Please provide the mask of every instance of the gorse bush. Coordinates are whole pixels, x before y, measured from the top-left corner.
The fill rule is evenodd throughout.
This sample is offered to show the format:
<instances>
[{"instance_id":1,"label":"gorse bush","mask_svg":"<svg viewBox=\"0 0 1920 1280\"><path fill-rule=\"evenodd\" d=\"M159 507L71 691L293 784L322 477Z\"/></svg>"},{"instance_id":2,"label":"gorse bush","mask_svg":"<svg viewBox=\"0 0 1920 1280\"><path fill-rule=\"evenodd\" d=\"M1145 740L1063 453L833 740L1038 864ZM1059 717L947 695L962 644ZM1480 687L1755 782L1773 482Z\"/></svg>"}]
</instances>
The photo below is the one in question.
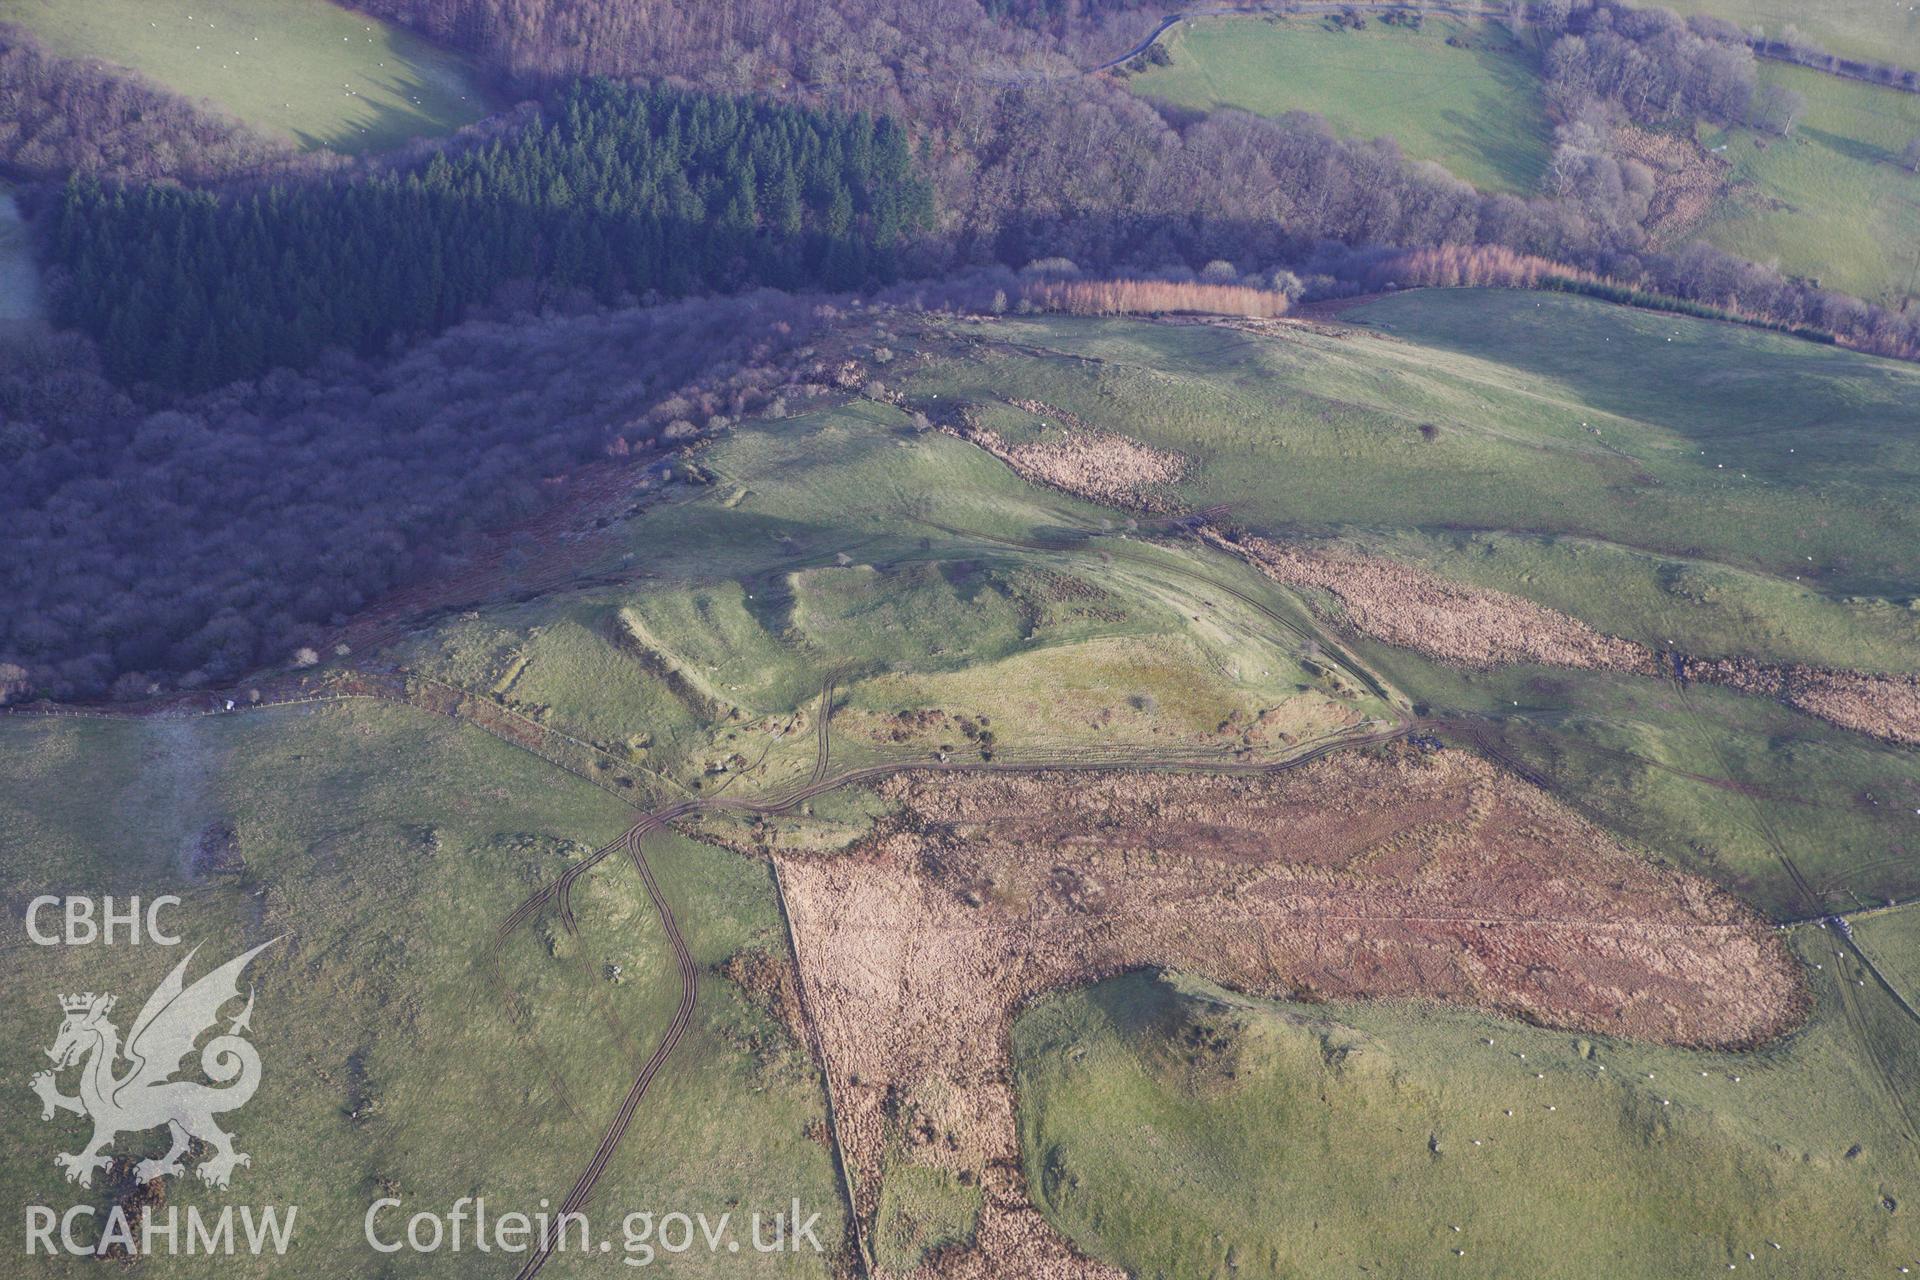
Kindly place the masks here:
<instances>
[{"instance_id":1,"label":"gorse bush","mask_svg":"<svg viewBox=\"0 0 1920 1280\"><path fill-rule=\"evenodd\" d=\"M591 292L603 301L653 292L671 296L750 285L855 287L893 278L899 245L931 219L929 189L916 177L904 133L890 121L863 114L837 115L739 98L583 82L510 137L440 155L409 171L260 188L237 196L162 186L126 187L79 179L69 184L53 224L52 257L70 276L57 301L58 320L98 338L111 376L195 391L278 367L302 367L329 346L374 355L396 336L434 332L514 279Z\"/></svg>"}]
</instances>

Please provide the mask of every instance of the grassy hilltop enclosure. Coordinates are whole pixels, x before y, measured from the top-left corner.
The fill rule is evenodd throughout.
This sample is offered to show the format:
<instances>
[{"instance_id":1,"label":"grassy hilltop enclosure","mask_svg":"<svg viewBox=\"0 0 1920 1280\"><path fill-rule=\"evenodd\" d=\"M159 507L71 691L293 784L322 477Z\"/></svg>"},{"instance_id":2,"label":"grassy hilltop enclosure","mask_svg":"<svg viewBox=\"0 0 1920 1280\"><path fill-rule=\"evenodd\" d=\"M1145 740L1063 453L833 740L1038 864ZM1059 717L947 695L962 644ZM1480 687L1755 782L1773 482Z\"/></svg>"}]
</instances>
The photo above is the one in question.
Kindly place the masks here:
<instances>
[{"instance_id":1,"label":"grassy hilltop enclosure","mask_svg":"<svg viewBox=\"0 0 1920 1280\"><path fill-rule=\"evenodd\" d=\"M1763 696L1691 681L1683 690L1640 672L1517 664L1469 671L1372 637L1341 635L1342 601L1316 588L1293 594L1216 549L1150 537L1164 521L1117 492L1114 510L1033 485L973 443L919 426L901 405L858 402L740 428L699 455L705 484L680 486L601 546L606 569L643 561L650 575L446 620L400 644L408 667L491 695L678 787L769 791L807 776L823 684L834 681L835 760L1074 758L1154 749L1225 761L1275 759L1326 734L1389 714L1351 675L1314 657L1316 646L1351 646L1391 689L1464 737L1555 780L1556 789L1670 858L1726 882L1778 917L1856 907L1920 891L1920 865L1904 854L1919 777L1911 749ZM976 421L1013 457L1073 456L1074 441L1120 432L1181 461L1164 494L1173 511L1226 505L1226 521L1314 553L1396 565L1538 605L1629 643L1703 662L1736 659L1794 669L1920 673L1920 613L1901 490L1916 465L1905 422L1920 381L1907 367L1727 325L1673 319L1562 296L1426 290L1346 312L1352 325L1205 326L1056 318L936 325L889 337L903 406ZM1292 622L1291 636L1222 589L1229 586Z\"/></svg>"},{"instance_id":2,"label":"grassy hilltop enclosure","mask_svg":"<svg viewBox=\"0 0 1920 1280\"><path fill-rule=\"evenodd\" d=\"M1373 22L1360 31L1334 29L1326 20L1228 18L1201 18L1182 25L1167 39L1171 62L1132 77L1130 84L1142 94L1192 108L1235 107L1270 116L1304 110L1324 115L1337 133L1355 138L1395 137L1410 158L1438 162L1457 176L1485 190L1526 194L1536 187L1549 159L1552 135L1540 101L1537 55L1500 25L1435 18L1415 30Z\"/></svg>"},{"instance_id":3,"label":"grassy hilltop enclosure","mask_svg":"<svg viewBox=\"0 0 1920 1280\"><path fill-rule=\"evenodd\" d=\"M1125 560L1106 550L1115 521L1089 505L1028 485L980 450L943 434L920 431L892 405L859 404L743 427L700 455L712 483L638 517L614 545L646 558L650 575L636 584L584 590L446 623L400 648L408 666L465 687L482 689L693 791L727 781L735 790L772 791L813 767L820 690L835 683L834 760L925 759L930 751L1006 761L1151 751L1224 761L1271 758L1388 711L1381 700L1311 657L1312 644L1185 575L1223 572L1311 633L1307 617L1235 565L1210 563L1190 549L1141 547Z\"/></svg>"},{"instance_id":4,"label":"grassy hilltop enclosure","mask_svg":"<svg viewBox=\"0 0 1920 1280\"><path fill-rule=\"evenodd\" d=\"M99 60L132 68L189 99L206 99L259 131L292 139L303 146L354 152L386 150L419 136L444 134L484 117L495 105L463 60L393 26L325 0L0 0L0 20L20 24L64 57Z\"/></svg>"}]
</instances>

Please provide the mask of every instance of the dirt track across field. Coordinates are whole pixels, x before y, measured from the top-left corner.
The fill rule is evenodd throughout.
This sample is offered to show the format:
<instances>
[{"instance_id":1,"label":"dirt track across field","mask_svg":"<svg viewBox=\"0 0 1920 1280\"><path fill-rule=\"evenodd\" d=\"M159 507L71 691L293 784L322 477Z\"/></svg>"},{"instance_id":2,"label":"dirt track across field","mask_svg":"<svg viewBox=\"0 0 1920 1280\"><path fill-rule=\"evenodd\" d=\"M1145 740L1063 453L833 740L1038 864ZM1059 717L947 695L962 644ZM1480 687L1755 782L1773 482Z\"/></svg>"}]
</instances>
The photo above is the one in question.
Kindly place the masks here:
<instances>
[{"instance_id":1,"label":"dirt track across field","mask_svg":"<svg viewBox=\"0 0 1920 1280\"><path fill-rule=\"evenodd\" d=\"M618 850L625 850L640 873L666 931L679 971L682 995L673 1018L633 1083L563 1204L563 1211L577 1211L588 1203L652 1082L689 1024L697 995L697 968L681 936L677 922L644 857L644 839L663 826L704 811L719 810L766 815L787 812L811 798L848 785L880 783L904 773L961 776L976 774L1040 778L1113 773L1112 763L1087 764L1068 761L924 762L872 765L828 775L831 752L830 720L838 673L829 675L821 693L816 765L810 781L779 796L760 799L731 799L722 793L740 774L704 798L677 802L643 815L623 836L570 865L560 876L536 890L510 913L496 930L487 969L496 997L513 1008L519 999L499 981L496 963L500 947L550 905L569 934L578 930L571 904L572 885ZM1257 765L1146 758L1129 767L1131 776L1187 777L1190 769L1215 769L1220 777L1253 777L1309 766L1340 750L1363 746L1383 746L1403 736L1411 726L1403 720L1366 732L1349 731L1306 749L1289 761ZM543 1239L517 1274L517 1280L533 1280L554 1251ZM845 1151L833 1082L828 1076L828 1113L837 1155ZM866 1249L860 1245L863 1215L857 1212L852 1227L863 1270L871 1271ZM529 1043L529 1055L544 1062L544 1051L537 1043ZM793 913L782 884L782 903L791 924ZM797 990L804 1004L808 988L803 973ZM558 1076L547 1063L547 1076L558 1087ZM573 1107L560 1088L561 1104Z\"/></svg>"},{"instance_id":2,"label":"dirt track across field","mask_svg":"<svg viewBox=\"0 0 1920 1280\"><path fill-rule=\"evenodd\" d=\"M871 1223L889 1151L977 1182L985 1196L973 1246L945 1250L921 1269L926 1277L1108 1277L1117 1273L1078 1255L1030 1205L1019 1159L1007 1037L1011 1017L1033 997L1146 965L1180 968L1250 992L1310 998L1412 997L1480 1007L1555 1026L1686 1045L1741 1046L1776 1037L1803 1016L1806 995L1784 943L1736 899L1701 880L1656 867L1539 791L1468 752L1344 752L1284 773L1236 777L1123 771L1059 775L903 774L877 784L900 811L846 854L775 854L791 915L805 1001L817 1023L858 1216Z\"/></svg>"}]
</instances>

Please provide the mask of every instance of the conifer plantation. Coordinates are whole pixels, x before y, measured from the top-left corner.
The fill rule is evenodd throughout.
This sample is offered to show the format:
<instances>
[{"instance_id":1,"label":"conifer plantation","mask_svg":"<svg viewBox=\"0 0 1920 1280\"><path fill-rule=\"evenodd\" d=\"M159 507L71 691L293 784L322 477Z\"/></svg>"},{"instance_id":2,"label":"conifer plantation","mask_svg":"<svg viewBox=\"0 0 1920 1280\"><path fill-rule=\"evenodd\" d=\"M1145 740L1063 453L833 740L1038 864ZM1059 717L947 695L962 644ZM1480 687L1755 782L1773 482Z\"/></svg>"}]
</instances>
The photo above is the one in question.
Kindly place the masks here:
<instances>
[{"instance_id":1,"label":"conifer plantation","mask_svg":"<svg viewBox=\"0 0 1920 1280\"><path fill-rule=\"evenodd\" d=\"M424 165L379 174L264 186L234 195L162 185L125 186L78 178L66 187L53 229L51 258L71 274L56 320L94 336L112 377L190 390L209 389L277 367L303 367L327 347L378 354L393 337L436 332L512 279L590 292L601 301L747 286L854 288L893 279L903 242L931 223L931 191L916 173L905 133L889 119L602 81L583 81L508 137L437 154Z\"/></svg>"}]
</instances>

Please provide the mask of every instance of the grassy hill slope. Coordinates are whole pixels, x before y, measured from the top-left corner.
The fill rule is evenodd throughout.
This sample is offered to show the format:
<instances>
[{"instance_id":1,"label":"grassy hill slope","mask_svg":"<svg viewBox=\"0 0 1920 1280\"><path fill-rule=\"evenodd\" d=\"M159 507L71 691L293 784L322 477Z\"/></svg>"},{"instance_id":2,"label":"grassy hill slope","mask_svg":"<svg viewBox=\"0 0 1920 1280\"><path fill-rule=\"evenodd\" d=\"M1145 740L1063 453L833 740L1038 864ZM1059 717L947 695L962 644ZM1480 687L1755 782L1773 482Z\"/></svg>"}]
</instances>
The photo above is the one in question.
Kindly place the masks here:
<instances>
[{"instance_id":1,"label":"grassy hill slope","mask_svg":"<svg viewBox=\"0 0 1920 1280\"><path fill-rule=\"evenodd\" d=\"M1168 40L1173 63L1133 77L1137 92L1191 108L1236 107L1266 115L1305 110L1324 115L1340 135L1367 138L1392 135L1410 157L1435 161L1481 189L1525 194L1533 191L1549 159L1551 133L1540 104L1535 56L1496 25L1431 19L1419 32L1373 22L1360 32L1334 30L1324 22L1222 18L1184 23Z\"/></svg>"},{"instance_id":2,"label":"grassy hill slope","mask_svg":"<svg viewBox=\"0 0 1920 1280\"><path fill-rule=\"evenodd\" d=\"M401 30L323 0L0 0L0 20L19 23L67 58L93 58L130 67L190 99L207 99L258 130L291 138L304 146L354 152L387 149L416 136L446 133L486 115L492 103L460 59Z\"/></svg>"},{"instance_id":3,"label":"grassy hill slope","mask_svg":"<svg viewBox=\"0 0 1920 1280\"><path fill-rule=\"evenodd\" d=\"M1008 321L977 330L984 345L967 359L938 363L911 384L916 393L1041 401L1194 460L1177 491L1193 507L1230 503L1238 520L1315 532L1349 525L1434 531L1484 529L1603 541L1659 558L1701 558L1789 583L1833 598L1882 593L1904 604L1920 581L1920 526L1906 497L1920 469L1920 444L1906 425L1920 396L1920 368L1725 324L1691 321L1574 298L1509 291L1428 290L1368 303L1345 314L1375 331L1281 327L1265 338L1202 326L1056 320Z\"/></svg>"},{"instance_id":4,"label":"grassy hill slope","mask_svg":"<svg viewBox=\"0 0 1920 1280\"><path fill-rule=\"evenodd\" d=\"M812 770L818 695L830 676L837 682L834 757L840 764L926 756L941 748L1005 760L1152 751L1202 759L1275 752L1384 710L1377 700L1306 671L1306 642L1187 578L1193 570L1227 574L1312 630L1306 615L1241 567L1194 549L1148 551L1123 561L1107 549L1101 509L1025 483L979 449L944 434L922 431L892 405L859 402L768 422L746 423L699 455L712 484L683 486L623 526L605 548L610 565L646 564L646 576L443 621L400 646L409 667L475 689L662 775L663 784L693 792L746 772L736 789L777 789ZM990 743L963 736L957 720L991 719ZM1244 722L1266 725L1251 742Z\"/></svg>"},{"instance_id":5,"label":"grassy hill slope","mask_svg":"<svg viewBox=\"0 0 1920 1280\"><path fill-rule=\"evenodd\" d=\"M1889 3L1884 0L1822 0L1818 5L1791 0L1673 0L1664 6L1684 15L1703 13L1733 21L1745 29L1759 25L1770 38L1781 38L1790 24L1806 38L1841 57L1912 67L1920 62L1920 11L1906 3Z\"/></svg>"},{"instance_id":6,"label":"grassy hill slope","mask_svg":"<svg viewBox=\"0 0 1920 1280\"><path fill-rule=\"evenodd\" d=\"M215 955L285 934L262 962L256 1023L268 1090L238 1129L257 1162L239 1175L250 1202L297 1202L318 1243L277 1274L364 1276L358 1216L383 1187L433 1207L475 1193L518 1207L565 1191L672 1008L678 983L650 902L627 863L613 858L574 889L578 934L545 913L489 958L494 931L514 904L655 804L691 796L772 797L814 776L822 693L832 686L831 769L903 761L1278 761L1411 706L1444 750L1488 750L1661 859L1710 875L1782 921L1920 896L1920 757L1765 698L1631 674L1518 665L1472 672L1344 633L1314 589L1288 590L1171 526L1169 511L1229 504L1224 522L1275 537L1410 564L1552 605L1616 634L1697 654L1919 671L1916 369L1765 333L1547 295L1461 289L1372 299L1327 322L1249 324L881 314L819 340L821 369L866 361L852 392L793 393L794 408L627 473L599 519L514 549L482 596L370 625L335 665L391 665L457 685L520 733L565 735L567 772L447 715L366 700L138 721L0 719L0 885L11 902L42 892L181 893L183 930ZM1920 1084L1906 908L1862 920L1858 937L1891 991L1831 931L1792 924L1817 1002L1810 1027L1757 1053L1706 1055L1594 1041L1421 1006L1302 1008L1134 976L1047 1001L1015 1028L1024 1159L1037 1202L1083 1247L1144 1274L1482 1274L1663 1276L1775 1253L1783 1275L1862 1275L1913 1257L1917 1163L1904 1102ZM597 1206L747 1210L794 1196L840 1220L817 1071L741 972L742 953L784 956L784 921L764 861L667 834L648 846L702 970L695 1023L626 1136ZM1026 482L996 455L932 424L964 422L957 400L1012 448L1076 431L1128 435L1187 460L1159 513L1102 506ZM146 948L61 952L26 945L16 910L3 923L5 1036L22 1079L57 1026L59 992L94 989L140 999L171 958ZM742 848L839 847L874 817L870 799L826 793L793 812L712 817L699 829ZM972 1192L934 1180L887 1191L874 1246L899 1262L961 1229ZM4 1113L0 1190L26 1203L71 1203L50 1159L79 1136L23 1107ZM695 1254L675 1270L767 1274L765 1261ZM223 1261L152 1268L165 1276L276 1274ZM397 1255L393 1275L434 1274L435 1259Z\"/></svg>"},{"instance_id":7,"label":"grassy hill slope","mask_svg":"<svg viewBox=\"0 0 1920 1280\"><path fill-rule=\"evenodd\" d=\"M1318 545L1400 560L1537 601L1654 648L1896 672L1920 671L1920 573L1907 499L1920 455L1906 426L1920 404L1920 374L1906 366L1723 324L1687 321L1572 298L1508 292L1419 291L1348 311L1370 330L1281 325L1261 337L1230 327L1052 319L995 322L969 331L973 346L931 364L907 386L913 393L1001 406L1000 427L1045 439L1050 412L1183 454L1192 464L1177 493L1194 510L1226 503L1230 524ZM1914 753L1838 729L1763 699L1621 675L1525 666L1466 672L1381 644L1357 642L1364 660L1431 713L1549 778L1561 794L1677 861L1719 878L1782 918L1920 893L1920 862L1909 855L1920 776ZM1047 406L1021 428L1007 400ZM1809 883L1795 885L1782 856L1789 853Z\"/></svg>"},{"instance_id":8,"label":"grassy hill slope","mask_svg":"<svg viewBox=\"0 0 1920 1280\"><path fill-rule=\"evenodd\" d=\"M195 720L0 720L0 883L10 904L42 893L180 895L184 904L164 921L186 939L183 947L30 947L19 908L7 911L0 938L10 957L0 1015L24 1103L4 1109L0 1193L16 1204L107 1203L109 1192L68 1187L51 1159L85 1140L80 1119L44 1123L24 1084L60 1024L59 994L87 990L118 993L123 1034L149 992L193 944L203 947L189 976L277 936L249 974L259 989L252 1034L263 1061L261 1093L229 1122L252 1161L223 1194L186 1178L169 1185L169 1202L216 1212L222 1203L299 1205L297 1245L285 1259L161 1258L147 1264L159 1276L444 1274L445 1256L407 1252L382 1260L363 1243L361 1218L378 1195L440 1212L462 1195L486 1195L499 1213L563 1197L679 997L672 958L639 877L617 863L577 892L578 937L548 921L517 933L492 966L488 947L502 918L532 887L626 828L631 811L614 797L476 729L407 708L359 701ZM828 1155L803 1132L824 1114L814 1074L736 986L708 973L695 1022L600 1188L601 1230L619 1240L618 1217L633 1208L770 1208L800 1194L836 1237L837 1191ZM670 837L655 844L659 875L704 969L746 946L784 945L767 872L732 855ZM159 1154L159 1132L123 1136L113 1153ZM607 1263L577 1256L556 1258L554 1275L600 1273ZM808 1255L771 1274L825 1275L824 1259ZM83 1274L85 1259L43 1273Z\"/></svg>"},{"instance_id":9,"label":"grassy hill slope","mask_svg":"<svg viewBox=\"0 0 1920 1280\"><path fill-rule=\"evenodd\" d=\"M1920 135L1920 96L1796 67L1762 63L1762 82L1782 85L1802 95L1809 105L1801 122L1787 139L1761 135L1745 129L1702 130L1702 142L1732 162L1729 193L1696 233L1709 242L1754 261L1775 262L1787 272L1816 277L1830 287L1898 305L1900 299L1920 292L1920 177L1900 162L1906 144Z\"/></svg>"},{"instance_id":10,"label":"grassy hill slope","mask_svg":"<svg viewBox=\"0 0 1920 1280\"><path fill-rule=\"evenodd\" d=\"M1134 1273L1184 1278L1244 1273L1314 1277L1356 1274L1666 1277L1737 1270L1807 1278L1891 1274L1920 1248L1903 1196L1920 1183L1920 1150L1889 1132L1886 1082L1867 1066L1868 1033L1842 1005L1833 966L1815 972L1822 1010L1799 1036L1758 1054L1709 1054L1588 1040L1443 1010L1344 1005L1313 1007L1250 1000L1186 979L1133 975L1039 1004L1015 1025L1024 1163L1050 1214L1085 1249ZM1891 1036L1912 1077L1920 1030L1883 996L1861 995L1861 1015Z\"/></svg>"},{"instance_id":11,"label":"grassy hill slope","mask_svg":"<svg viewBox=\"0 0 1920 1280\"><path fill-rule=\"evenodd\" d=\"M1553 131L1542 110L1539 55L1532 38L1516 38L1499 23L1430 19L1417 31L1373 21L1360 31L1339 29L1331 20L1219 17L1184 22L1165 38L1171 62L1131 77L1135 91L1181 106L1206 110L1230 106L1274 116L1289 111L1316 111L1345 137L1394 136L1409 156L1436 161L1484 191L1535 193L1550 158ZM1909 141L1920 134L1920 96L1781 63L1761 62L1761 81L1793 89L1809 104L1800 124L1786 140L1744 128L1702 127L1701 143L1731 165L1726 193L1703 223L1685 232L1737 254L1860 296L1895 303L1920 288L1920 180L1898 160ZM1836 34L1843 26L1859 38L1854 55L1913 64L1920 56L1920 18L1902 6L1842 4L1822 7ZM1905 58L1874 29L1890 25L1912 33L1915 52ZM1741 0L1693 5L1711 12L1743 7Z\"/></svg>"}]
</instances>

